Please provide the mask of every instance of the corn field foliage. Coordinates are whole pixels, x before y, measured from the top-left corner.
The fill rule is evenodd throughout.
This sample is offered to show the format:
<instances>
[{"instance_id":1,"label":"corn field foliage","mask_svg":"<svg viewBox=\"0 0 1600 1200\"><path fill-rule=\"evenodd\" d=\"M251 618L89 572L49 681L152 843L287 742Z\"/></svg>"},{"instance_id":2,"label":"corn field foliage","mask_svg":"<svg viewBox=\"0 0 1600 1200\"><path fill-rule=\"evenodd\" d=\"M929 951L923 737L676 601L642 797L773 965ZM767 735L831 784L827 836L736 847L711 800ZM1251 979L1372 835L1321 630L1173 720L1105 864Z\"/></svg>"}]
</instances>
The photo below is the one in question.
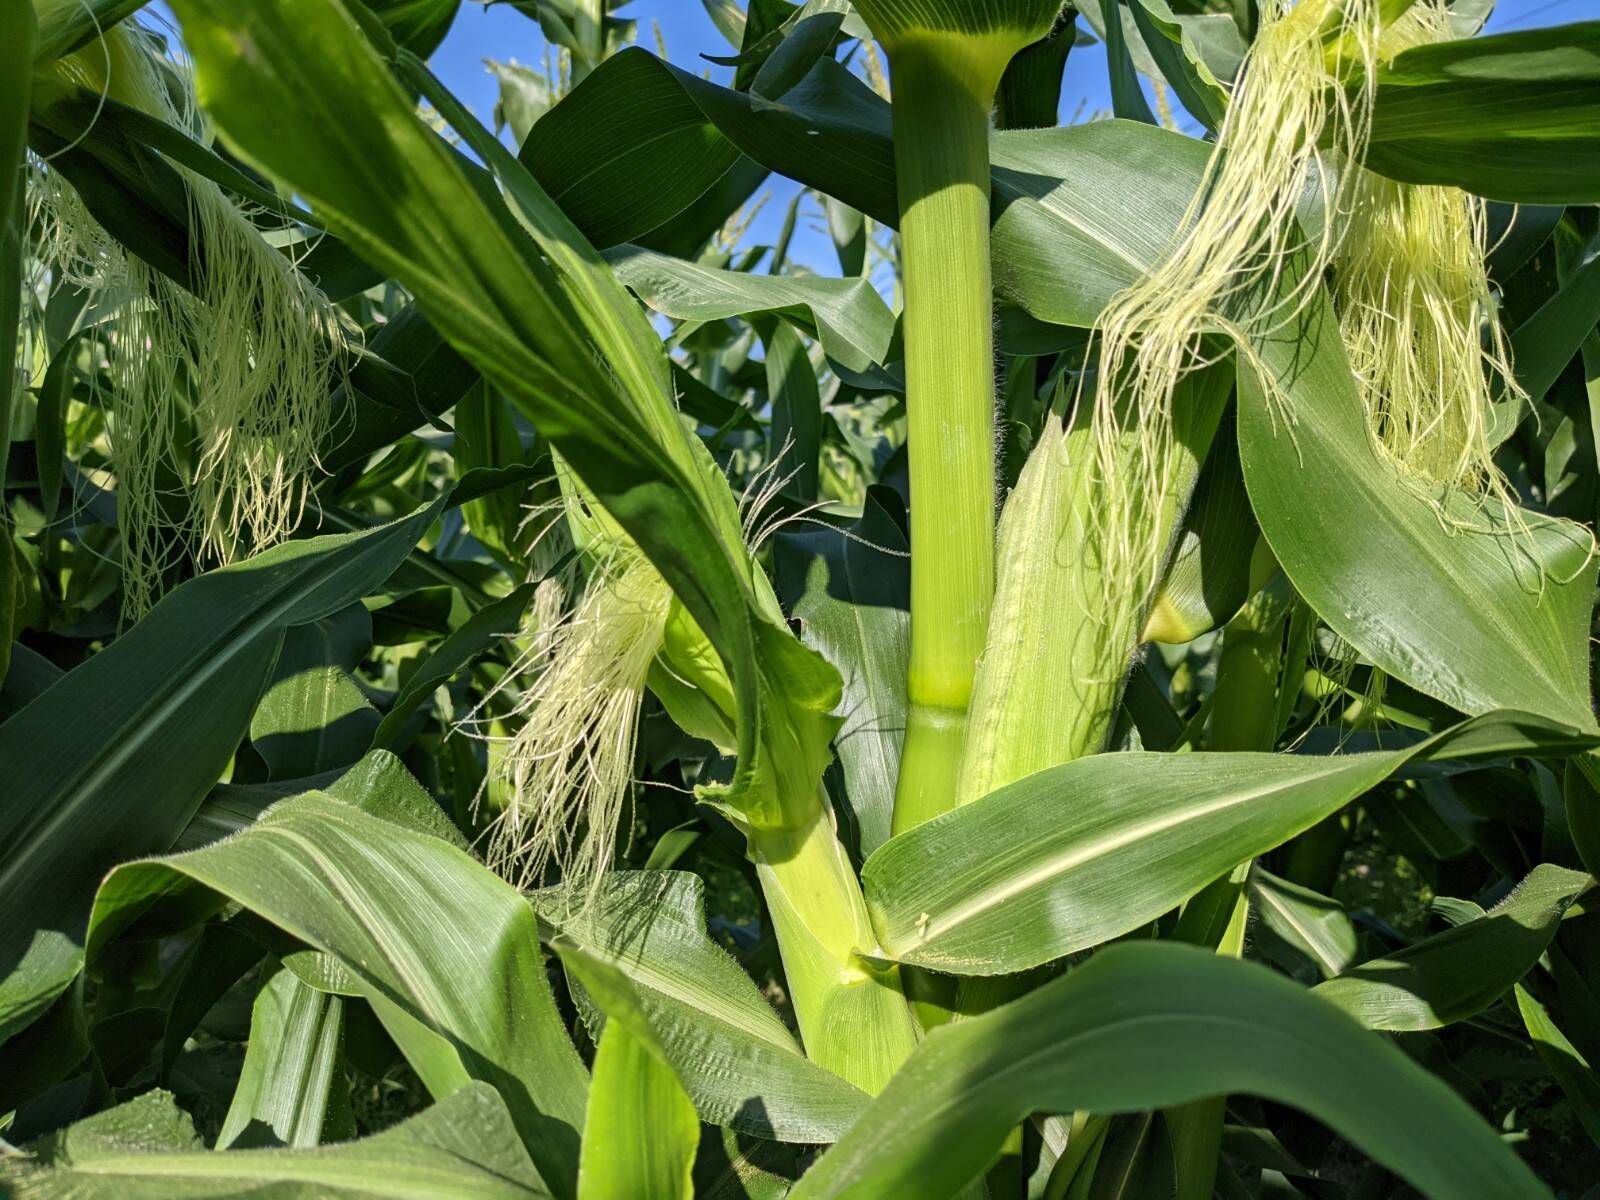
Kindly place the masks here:
<instances>
[{"instance_id":1,"label":"corn field foliage","mask_svg":"<svg viewBox=\"0 0 1600 1200\"><path fill-rule=\"evenodd\" d=\"M1596 1200L1600 1191L1600 739L1592 677L1600 471L1600 20L1485 35L1490 0L703 0L728 45L719 84L609 0L510 0L542 64L493 63L501 103L475 115L428 68L460 0L0 0L0 933L0 1194L29 1197L553 1197L557 1200L976 1200ZM1114 110L1061 123L1062 94L1105 62ZM774 188L793 204L753 225Z\"/></svg>"}]
</instances>

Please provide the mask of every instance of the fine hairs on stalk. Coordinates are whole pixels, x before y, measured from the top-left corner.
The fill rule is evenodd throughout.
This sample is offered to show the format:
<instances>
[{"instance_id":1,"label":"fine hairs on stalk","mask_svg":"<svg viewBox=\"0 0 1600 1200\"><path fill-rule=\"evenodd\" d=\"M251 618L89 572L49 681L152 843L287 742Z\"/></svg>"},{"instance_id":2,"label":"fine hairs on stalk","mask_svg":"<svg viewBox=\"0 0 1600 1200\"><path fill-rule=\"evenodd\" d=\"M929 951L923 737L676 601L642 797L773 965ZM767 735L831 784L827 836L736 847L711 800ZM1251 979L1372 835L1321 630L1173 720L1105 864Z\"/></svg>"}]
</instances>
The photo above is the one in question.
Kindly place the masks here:
<instances>
[{"instance_id":1,"label":"fine hairs on stalk","mask_svg":"<svg viewBox=\"0 0 1600 1200\"><path fill-rule=\"evenodd\" d=\"M1509 487L1493 461L1491 380L1502 380L1512 403L1527 399L1516 383L1485 262L1486 221L1483 201L1455 188L1399 184L1362 169L1353 169L1355 199L1332 277L1341 331L1376 447L1408 477L1472 497L1511 501ZM1383 56L1454 37L1447 8L1436 0L1421 0L1383 34Z\"/></svg>"},{"instance_id":2,"label":"fine hairs on stalk","mask_svg":"<svg viewBox=\"0 0 1600 1200\"><path fill-rule=\"evenodd\" d=\"M119 320L107 337L112 389L111 447L123 541L124 611L134 619L159 598L164 574L185 554L203 563L224 563L288 537L302 516L306 493L303 483L331 426L331 385L348 345L335 308L257 228L249 212L214 183L182 168L194 241L191 291L127 253L99 226L64 179L43 163L31 173L30 204L33 227L40 231L39 257L61 280L122 302ZM187 71L166 56L157 38L126 22L57 66L63 78L120 101L202 140L206 137Z\"/></svg>"},{"instance_id":3,"label":"fine hairs on stalk","mask_svg":"<svg viewBox=\"0 0 1600 1200\"><path fill-rule=\"evenodd\" d=\"M1165 530L1155 516L1168 506L1174 441L1173 394L1181 380L1210 362L1203 338L1217 335L1251 363L1253 343L1294 318L1308 300L1337 248L1338 218L1351 204L1348 186L1331 162L1361 162L1368 136L1379 27L1378 0L1269 0L1200 185L1173 242L1150 272L1111 300L1095 327L1100 348L1091 442L1093 474L1105 500L1094 530L1104 578L1115 581L1102 616L1109 629L1139 623L1165 557ZM1322 230L1309 238L1296 221L1309 181L1321 194ZM1293 259L1304 258L1304 271L1289 288L1279 288ZM1103 666L1109 675L1126 666L1118 654ZM1284 394L1268 398L1289 417Z\"/></svg>"}]
</instances>

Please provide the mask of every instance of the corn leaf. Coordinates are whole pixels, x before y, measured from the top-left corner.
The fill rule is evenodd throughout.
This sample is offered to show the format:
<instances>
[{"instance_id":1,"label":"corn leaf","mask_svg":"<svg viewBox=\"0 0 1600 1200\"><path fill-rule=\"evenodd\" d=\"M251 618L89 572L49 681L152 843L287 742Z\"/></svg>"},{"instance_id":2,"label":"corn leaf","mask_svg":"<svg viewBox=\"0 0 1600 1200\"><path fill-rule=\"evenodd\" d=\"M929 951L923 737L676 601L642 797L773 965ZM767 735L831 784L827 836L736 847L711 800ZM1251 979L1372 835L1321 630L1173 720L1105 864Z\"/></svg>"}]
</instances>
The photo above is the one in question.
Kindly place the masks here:
<instances>
[{"instance_id":1,"label":"corn leaf","mask_svg":"<svg viewBox=\"0 0 1600 1200\"><path fill-rule=\"evenodd\" d=\"M272 676L250 723L252 745L267 764L270 779L294 779L352 765L366 752L381 719L350 674L372 645L371 615L358 602L322 620L286 632Z\"/></svg>"},{"instance_id":2,"label":"corn leaf","mask_svg":"<svg viewBox=\"0 0 1600 1200\"><path fill-rule=\"evenodd\" d=\"M1600 1076L1554 1022L1543 1004L1519 984L1515 989L1515 997L1526 1028L1538 1053L1566 1096L1591 1140L1600 1146Z\"/></svg>"},{"instance_id":3,"label":"corn leaf","mask_svg":"<svg viewBox=\"0 0 1600 1200\"><path fill-rule=\"evenodd\" d=\"M573 914L558 890L534 897L543 920L559 932L562 942L624 973L663 1050L704 1121L770 1139L812 1143L836 1141L868 1103L864 1093L802 1056L797 1042L737 963L706 934L702 880L682 872L632 872L612 875L606 898L582 914Z\"/></svg>"},{"instance_id":4,"label":"corn leaf","mask_svg":"<svg viewBox=\"0 0 1600 1200\"><path fill-rule=\"evenodd\" d=\"M910 595L908 552L905 535L885 505L885 491L872 488L866 497L862 517L846 532L827 527L781 530L774 540L779 589L801 629L801 638L833 663L842 676L844 722L836 738L836 750L844 778L845 800L857 848L864 858L889 839L906 717L906 670L909 657ZM887 502L899 504L890 493Z\"/></svg>"},{"instance_id":5,"label":"corn leaf","mask_svg":"<svg viewBox=\"0 0 1600 1200\"><path fill-rule=\"evenodd\" d=\"M216 1150L277 1145L307 1147L348 1138L353 1132L340 1071L343 999L312 989L287 970L278 970L256 996L245 1059L231 1105L216 1140Z\"/></svg>"},{"instance_id":6,"label":"corn leaf","mask_svg":"<svg viewBox=\"0 0 1600 1200\"><path fill-rule=\"evenodd\" d=\"M440 1099L475 1078L489 1082L502 1094L542 1176L558 1195L572 1196L588 1081L553 1002L540 954L534 913L516 891L455 847L314 792L286 801L233 838L187 853L124 865L110 875L96 898L88 948L92 958L125 932L147 935L232 900L336 960L375 1008L430 1090Z\"/></svg>"},{"instance_id":7,"label":"corn leaf","mask_svg":"<svg viewBox=\"0 0 1600 1200\"><path fill-rule=\"evenodd\" d=\"M215 1152L203 1147L190 1119L166 1092L150 1092L78 1123L27 1147L37 1158L11 1156L0 1162L0 1178L18 1200L67 1195L93 1200L198 1200L245 1194L256 1196L335 1196L343 1200L527 1200L550 1196L520 1143L503 1101L488 1085L473 1084L395 1127L361 1141L320 1148Z\"/></svg>"},{"instance_id":8,"label":"corn leaf","mask_svg":"<svg viewBox=\"0 0 1600 1200\"><path fill-rule=\"evenodd\" d=\"M1600 20L1540 29L1530 29L1410 49L1379 70L1368 160L1371 168L1403 182L1454 186L1501 201L1538 204L1600 203Z\"/></svg>"},{"instance_id":9,"label":"corn leaf","mask_svg":"<svg viewBox=\"0 0 1600 1200\"><path fill-rule=\"evenodd\" d=\"M1358 940L1354 926L1343 907L1333 900L1270 873L1256 864L1249 870L1248 887L1253 914L1258 922L1256 937L1260 940L1262 927L1312 961L1324 977L1336 976L1354 962L1358 953Z\"/></svg>"},{"instance_id":10,"label":"corn leaf","mask_svg":"<svg viewBox=\"0 0 1600 1200\"><path fill-rule=\"evenodd\" d=\"M1045 37L1062 6L1059 0L856 0L854 6L876 35L892 48L899 39L938 34L990 39L1010 45L1006 58L1022 46Z\"/></svg>"},{"instance_id":11,"label":"corn leaf","mask_svg":"<svg viewBox=\"0 0 1600 1200\"><path fill-rule=\"evenodd\" d=\"M1542 400L1600 322L1600 236L1596 236L1577 255L1559 290L1515 330L1511 339L1511 348L1518 382L1533 401Z\"/></svg>"},{"instance_id":12,"label":"corn leaf","mask_svg":"<svg viewBox=\"0 0 1600 1200\"><path fill-rule=\"evenodd\" d=\"M643 52L621 54L606 60L534 125L518 157L596 247L605 248L632 241L661 226L685 210L729 172L739 157L739 151L712 126L700 109L655 58ZM614 130L617 136L595 143L596 127Z\"/></svg>"},{"instance_id":13,"label":"corn leaf","mask_svg":"<svg viewBox=\"0 0 1600 1200\"><path fill-rule=\"evenodd\" d=\"M1294 425L1286 429L1252 370L1240 371L1238 433L1245 478L1261 529L1292 584L1330 626L1383 671L1471 716L1497 709L1522 709L1574 727L1593 728L1588 681L1588 623L1596 572L1587 534L1577 526L1487 504L1480 508L1457 494L1435 498L1373 450L1335 321L1320 295L1258 349L1263 363L1293 399Z\"/></svg>"},{"instance_id":14,"label":"corn leaf","mask_svg":"<svg viewBox=\"0 0 1600 1200\"><path fill-rule=\"evenodd\" d=\"M838 685L833 670L797 643L753 591L732 495L679 423L671 402L670 371L660 342L593 250L530 176L411 59L407 78L424 89L491 167L516 216L490 205L447 148L417 118L407 97L344 8L305 0L277 0L243 9L215 0L186 0L178 6L205 106L243 156L296 192L362 256L402 281L444 336L528 415L659 570L720 651L733 682L740 738L737 772L726 792L730 805L754 820L778 820L770 794L770 764L758 748L761 737L792 738L806 748L806 768L821 773Z\"/></svg>"},{"instance_id":15,"label":"corn leaf","mask_svg":"<svg viewBox=\"0 0 1600 1200\"><path fill-rule=\"evenodd\" d=\"M582 981L586 994L604 1010L606 1018L595 1057L579 1177L579 1200L633 1200L637 1197L693 1200L693 1169L700 1129L696 1111L628 976L609 963L558 943L556 947L569 973Z\"/></svg>"},{"instance_id":16,"label":"corn leaf","mask_svg":"<svg viewBox=\"0 0 1600 1200\"><path fill-rule=\"evenodd\" d=\"M1435 1200L1547 1200L1550 1194L1491 1129L1449 1088L1336 1010L1259 966L1172 944L1130 944L1102 950L1088 964L993 1012L934 1031L851 1131L816 1163L792 1193L794 1200L848 1196L953 1197L993 1161L1012 1128L1028 1114L1132 1111L1167 1107L1225 1093L1251 1093L1304 1110Z\"/></svg>"},{"instance_id":17,"label":"corn leaf","mask_svg":"<svg viewBox=\"0 0 1600 1200\"><path fill-rule=\"evenodd\" d=\"M421 56L431 55L447 34L461 5L461 0L365 0L366 6L376 14L397 44Z\"/></svg>"},{"instance_id":18,"label":"corn leaf","mask_svg":"<svg viewBox=\"0 0 1600 1200\"><path fill-rule=\"evenodd\" d=\"M37 18L38 36L33 52L33 61L36 68L46 67L65 55L98 38L104 30L112 27L144 6L149 0L31 0Z\"/></svg>"},{"instance_id":19,"label":"corn leaf","mask_svg":"<svg viewBox=\"0 0 1600 1200\"><path fill-rule=\"evenodd\" d=\"M1301 833L1412 761L1502 756L1516 746L1545 746L1545 752L1572 751L1600 741L1600 735L1559 727L1524 714L1484 716L1400 751L1322 757L1242 753L1104 754L1044 770L889 841L865 863L861 878L884 955L895 960L950 973L985 975L1020 971L1125 934L1160 916L1229 870Z\"/></svg>"},{"instance_id":20,"label":"corn leaf","mask_svg":"<svg viewBox=\"0 0 1600 1200\"><path fill-rule=\"evenodd\" d=\"M212 572L177 588L128 633L52 686L0 727L0 757L12 779L0 815L0 843L8 848L0 869L0 893L32 919L0 927L0 1037L8 1037L40 1013L76 973L94 886L109 867L132 856L166 850L188 822L245 734L286 628L318 620L365 594L388 576L434 520L439 506L431 505L402 520L364 534L330 536L285 544L234 566Z\"/></svg>"},{"instance_id":21,"label":"corn leaf","mask_svg":"<svg viewBox=\"0 0 1600 1200\"><path fill-rule=\"evenodd\" d=\"M1399 1031L1433 1029L1474 1015L1495 1003L1535 965L1552 940L1566 911L1593 882L1589 875L1542 863L1500 904L1483 915L1392 954L1358 964L1313 989L1318 995L1342 1008L1368 1028Z\"/></svg>"},{"instance_id":22,"label":"corn leaf","mask_svg":"<svg viewBox=\"0 0 1600 1200\"><path fill-rule=\"evenodd\" d=\"M502 599L481 609L443 640L406 678L389 709L373 734L372 748L390 750L402 744L408 722L417 709L431 698L435 690L446 683L488 647L518 630L537 584L524 584Z\"/></svg>"},{"instance_id":23,"label":"corn leaf","mask_svg":"<svg viewBox=\"0 0 1600 1200\"><path fill-rule=\"evenodd\" d=\"M885 361L894 333L895 318L868 280L781 275L754 275L709 267L627 245L606 255L620 280L656 311L679 320L705 321L774 314L821 341L825 353L848 368L861 373Z\"/></svg>"}]
</instances>

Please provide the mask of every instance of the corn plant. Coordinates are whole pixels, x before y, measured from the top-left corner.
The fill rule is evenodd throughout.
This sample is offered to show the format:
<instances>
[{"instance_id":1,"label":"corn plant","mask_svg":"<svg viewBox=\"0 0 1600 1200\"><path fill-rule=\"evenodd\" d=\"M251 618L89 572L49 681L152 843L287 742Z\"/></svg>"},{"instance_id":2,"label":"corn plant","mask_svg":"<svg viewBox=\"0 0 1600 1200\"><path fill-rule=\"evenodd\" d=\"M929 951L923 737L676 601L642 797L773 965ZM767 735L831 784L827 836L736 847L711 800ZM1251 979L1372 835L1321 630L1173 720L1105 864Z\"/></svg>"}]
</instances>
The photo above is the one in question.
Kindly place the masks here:
<instances>
[{"instance_id":1,"label":"corn plant","mask_svg":"<svg viewBox=\"0 0 1600 1200\"><path fill-rule=\"evenodd\" d=\"M1595 1197L1600 1163L1600 747L1591 671L1600 509L1600 22L1487 34L1478 0L706 0L729 47L727 84L636 45L638 23L614 0L507 0L546 46L543 71L494 63L503 95L489 128L429 69L460 0L18 0L0 0L0 430L0 1087L0 1190L19 1197L328 1196L635 1198ZM1061 124L1061 94L1103 42L1114 112ZM773 246L750 233L772 178L799 185ZM807 236L838 270L797 265Z\"/></svg>"}]
</instances>

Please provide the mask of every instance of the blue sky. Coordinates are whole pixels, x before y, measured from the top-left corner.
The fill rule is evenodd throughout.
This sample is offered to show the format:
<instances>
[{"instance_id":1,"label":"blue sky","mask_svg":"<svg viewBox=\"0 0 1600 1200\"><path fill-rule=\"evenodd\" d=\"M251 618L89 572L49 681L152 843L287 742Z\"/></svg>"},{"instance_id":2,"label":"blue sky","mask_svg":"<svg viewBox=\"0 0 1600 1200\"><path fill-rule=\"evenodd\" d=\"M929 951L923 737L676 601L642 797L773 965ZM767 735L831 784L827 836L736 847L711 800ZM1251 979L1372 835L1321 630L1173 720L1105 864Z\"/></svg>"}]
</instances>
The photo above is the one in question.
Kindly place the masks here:
<instances>
[{"instance_id":1,"label":"blue sky","mask_svg":"<svg viewBox=\"0 0 1600 1200\"><path fill-rule=\"evenodd\" d=\"M485 8L476 3L464 4L450 33L431 61L437 75L476 113L487 120L493 111L498 91L482 60L488 58L538 65L545 47L537 24L504 3ZM731 77L731 69L704 61L702 54L723 55L734 53L706 14L701 0L635 0L618 8L618 14L638 20L641 44L654 49L653 25L658 24L671 60L703 71L719 82ZM1081 109L1086 114L1110 108L1104 47L1079 47L1071 53L1064 87L1062 111L1066 120ZM1488 26L1491 31L1518 29L1600 17L1600 0L1501 0ZM794 239L793 258L819 272L836 273L837 265L822 229L820 213L814 212ZM785 211L798 187L775 177L766 185L770 198L750 231L751 240L769 243L775 239Z\"/></svg>"}]
</instances>

